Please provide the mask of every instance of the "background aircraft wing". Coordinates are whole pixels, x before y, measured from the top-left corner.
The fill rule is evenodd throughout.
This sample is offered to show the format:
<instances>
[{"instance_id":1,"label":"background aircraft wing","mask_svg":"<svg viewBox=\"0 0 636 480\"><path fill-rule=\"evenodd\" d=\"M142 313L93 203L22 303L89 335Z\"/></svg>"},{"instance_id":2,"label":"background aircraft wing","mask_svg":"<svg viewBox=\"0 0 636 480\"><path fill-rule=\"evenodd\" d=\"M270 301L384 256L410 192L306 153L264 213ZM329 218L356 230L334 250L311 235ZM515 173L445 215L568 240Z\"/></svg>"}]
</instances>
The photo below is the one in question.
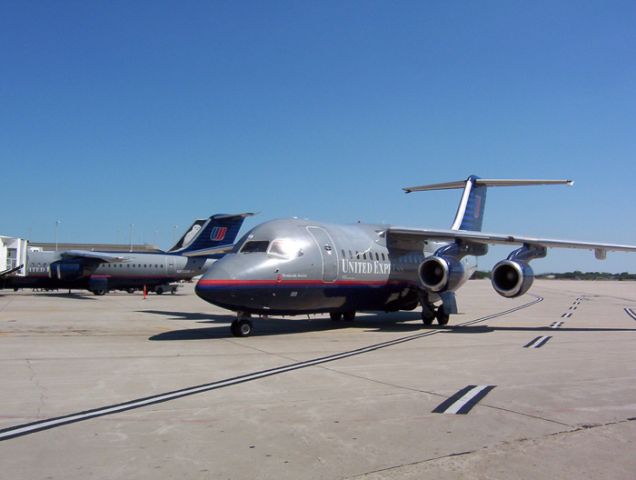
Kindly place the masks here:
<instances>
[{"instance_id":1,"label":"background aircraft wing","mask_svg":"<svg viewBox=\"0 0 636 480\"><path fill-rule=\"evenodd\" d=\"M96 261L104 263L120 263L126 260L126 257L119 256L114 254L84 250L69 250L61 252L60 256L67 259L70 258L76 258Z\"/></svg>"},{"instance_id":2,"label":"background aircraft wing","mask_svg":"<svg viewBox=\"0 0 636 480\"><path fill-rule=\"evenodd\" d=\"M219 255L223 255L231 252L234 248L234 244L228 244L230 245L225 245L198 250L190 251L182 253L183 256L190 257L208 256Z\"/></svg>"},{"instance_id":3,"label":"background aircraft wing","mask_svg":"<svg viewBox=\"0 0 636 480\"><path fill-rule=\"evenodd\" d=\"M636 246L615 244L540 238L528 237L513 235L497 234L475 231L422 229L391 227L387 231L387 241L397 245L402 248L413 248L415 243L421 244L426 241L455 241L459 240L471 244L494 245L518 244L552 248L561 248L584 249L594 251L597 258L604 259L607 251L636 252Z\"/></svg>"},{"instance_id":4,"label":"background aircraft wing","mask_svg":"<svg viewBox=\"0 0 636 480\"><path fill-rule=\"evenodd\" d=\"M19 265L19 266L9 269L5 270L0 272L0 277L13 273L19 270L23 267L23 265Z\"/></svg>"}]
</instances>

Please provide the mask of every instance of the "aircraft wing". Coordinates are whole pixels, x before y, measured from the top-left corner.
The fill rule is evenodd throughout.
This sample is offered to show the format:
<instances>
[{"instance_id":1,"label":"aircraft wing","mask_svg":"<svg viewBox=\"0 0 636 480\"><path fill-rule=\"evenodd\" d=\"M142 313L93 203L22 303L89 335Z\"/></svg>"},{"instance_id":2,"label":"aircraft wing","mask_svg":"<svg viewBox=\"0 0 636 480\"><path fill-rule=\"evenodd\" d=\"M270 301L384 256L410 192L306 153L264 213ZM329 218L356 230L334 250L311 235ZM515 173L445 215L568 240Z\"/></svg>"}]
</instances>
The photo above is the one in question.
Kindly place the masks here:
<instances>
[{"instance_id":1,"label":"aircraft wing","mask_svg":"<svg viewBox=\"0 0 636 480\"><path fill-rule=\"evenodd\" d=\"M219 246L203 249L185 252L182 253L183 256L190 257L210 256L215 255L220 255L230 253L233 249L235 245L233 244Z\"/></svg>"},{"instance_id":2,"label":"aircraft wing","mask_svg":"<svg viewBox=\"0 0 636 480\"><path fill-rule=\"evenodd\" d=\"M425 241L462 241L470 244L495 245L519 244L550 248L567 248L593 250L598 259L604 259L607 251L636 252L636 246L629 245L561 240L488 233L476 231L458 230L444 230L391 227L387 231L387 239L400 245L412 247L414 242L420 244Z\"/></svg>"},{"instance_id":3,"label":"aircraft wing","mask_svg":"<svg viewBox=\"0 0 636 480\"><path fill-rule=\"evenodd\" d=\"M60 255L64 258L75 258L96 261L102 263L120 263L126 260L126 257L116 255L103 252L99 252L83 250L69 250L63 251Z\"/></svg>"}]
</instances>

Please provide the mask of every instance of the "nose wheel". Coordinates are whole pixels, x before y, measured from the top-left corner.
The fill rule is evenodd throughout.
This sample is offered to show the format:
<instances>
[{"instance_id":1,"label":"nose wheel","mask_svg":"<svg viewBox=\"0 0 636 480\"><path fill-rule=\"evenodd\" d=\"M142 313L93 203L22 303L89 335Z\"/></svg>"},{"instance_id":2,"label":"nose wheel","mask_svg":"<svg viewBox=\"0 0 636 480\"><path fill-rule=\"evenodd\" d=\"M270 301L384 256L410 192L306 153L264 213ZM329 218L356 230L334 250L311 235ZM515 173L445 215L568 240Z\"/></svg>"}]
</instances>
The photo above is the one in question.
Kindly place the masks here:
<instances>
[{"instance_id":1,"label":"nose wheel","mask_svg":"<svg viewBox=\"0 0 636 480\"><path fill-rule=\"evenodd\" d=\"M239 337L246 337L251 335L253 331L252 321L249 319L249 315L239 313L236 320L233 321L231 325L231 332L234 336Z\"/></svg>"}]
</instances>

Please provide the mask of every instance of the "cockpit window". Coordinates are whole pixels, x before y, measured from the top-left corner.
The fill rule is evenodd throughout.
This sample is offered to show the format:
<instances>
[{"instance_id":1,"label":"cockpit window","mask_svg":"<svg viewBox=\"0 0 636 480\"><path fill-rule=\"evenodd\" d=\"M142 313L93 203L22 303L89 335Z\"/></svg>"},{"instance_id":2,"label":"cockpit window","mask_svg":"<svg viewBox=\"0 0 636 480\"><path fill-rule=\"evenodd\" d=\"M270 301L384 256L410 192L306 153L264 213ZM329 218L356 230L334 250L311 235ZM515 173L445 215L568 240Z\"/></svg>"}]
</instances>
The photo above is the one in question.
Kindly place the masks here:
<instances>
[{"instance_id":1,"label":"cockpit window","mask_svg":"<svg viewBox=\"0 0 636 480\"><path fill-rule=\"evenodd\" d=\"M297 243L292 240L288 239L277 239L272 241L268 251L268 254L278 257L289 259L298 256L300 256L302 251L299 247Z\"/></svg>"},{"instance_id":2,"label":"cockpit window","mask_svg":"<svg viewBox=\"0 0 636 480\"><path fill-rule=\"evenodd\" d=\"M268 248L270 241L247 241L243 246L240 251L240 253L251 253L266 252Z\"/></svg>"}]
</instances>

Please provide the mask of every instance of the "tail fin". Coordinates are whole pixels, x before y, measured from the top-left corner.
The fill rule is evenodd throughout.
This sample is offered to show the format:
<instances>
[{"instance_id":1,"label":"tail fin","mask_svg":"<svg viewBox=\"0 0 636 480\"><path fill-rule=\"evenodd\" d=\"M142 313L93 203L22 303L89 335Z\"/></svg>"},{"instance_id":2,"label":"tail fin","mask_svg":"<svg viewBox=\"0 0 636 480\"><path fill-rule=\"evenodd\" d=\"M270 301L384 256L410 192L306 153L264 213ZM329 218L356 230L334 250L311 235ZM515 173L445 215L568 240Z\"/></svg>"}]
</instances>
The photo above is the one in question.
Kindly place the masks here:
<instances>
[{"instance_id":1,"label":"tail fin","mask_svg":"<svg viewBox=\"0 0 636 480\"><path fill-rule=\"evenodd\" d=\"M444 183L404 188L405 192L451 189L459 189L463 188L464 191L454 220L451 229L458 230L481 231L486 200L487 187L516 186L541 185L556 185L565 184L571 186L574 182L570 180L528 180L506 179L502 180L492 179L482 179L471 174L466 180L462 181Z\"/></svg>"},{"instance_id":2,"label":"tail fin","mask_svg":"<svg viewBox=\"0 0 636 480\"><path fill-rule=\"evenodd\" d=\"M246 217L253 215L252 213L244 213L240 214L217 214L212 216L207 219L199 219L195 221L181 238L167 253L182 254L188 252L226 245L230 245L234 242L243 223Z\"/></svg>"}]
</instances>

